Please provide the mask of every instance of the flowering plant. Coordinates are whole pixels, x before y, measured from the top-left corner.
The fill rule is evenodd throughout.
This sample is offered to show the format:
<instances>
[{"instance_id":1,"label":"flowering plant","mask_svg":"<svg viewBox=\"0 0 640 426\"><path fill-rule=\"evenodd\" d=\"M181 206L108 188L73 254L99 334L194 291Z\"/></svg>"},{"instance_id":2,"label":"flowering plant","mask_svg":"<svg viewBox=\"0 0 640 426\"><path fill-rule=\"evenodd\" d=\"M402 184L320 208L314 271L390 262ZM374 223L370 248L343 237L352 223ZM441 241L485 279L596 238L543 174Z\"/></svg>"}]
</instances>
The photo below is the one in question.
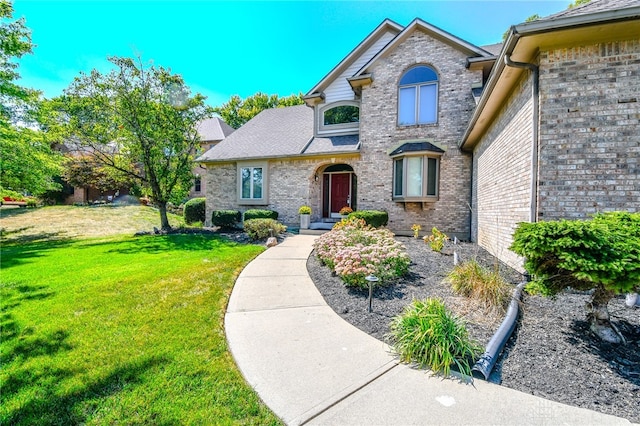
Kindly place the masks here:
<instances>
[{"instance_id":1,"label":"flowering plant","mask_svg":"<svg viewBox=\"0 0 640 426\"><path fill-rule=\"evenodd\" d=\"M436 227L432 227L432 235L428 236L424 236L423 239L427 245L428 243L432 250L440 253L444 246L445 241L449 238L447 235L440 231Z\"/></svg>"},{"instance_id":2,"label":"flowering plant","mask_svg":"<svg viewBox=\"0 0 640 426\"><path fill-rule=\"evenodd\" d=\"M347 215L353 212L353 210L352 208L348 206L344 206L344 207L340 209L339 214L343 216Z\"/></svg>"},{"instance_id":3,"label":"flowering plant","mask_svg":"<svg viewBox=\"0 0 640 426\"><path fill-rule=\"evenodd\" d=\"M422 228L421 225L417 224L413 224L411 228L413 230L414 234L414 238L418 238L419 234L419 232Z\"/></svg>"},{"instance_id":4,"label":"flowering plant","mask_svg":"<svg viewBox=\"0 0 640 426\"><path fill-rule=\"evenodd\" d=\"M379 278L378 284L382 284L391 279L405 274L408 270L410 259L404 250L404 246L394 239L394 234L386 229L376 229L369 226L361 219L353 218L344 220L335 226L331 232L321 235L314 244L317 254L321 261L336 273L349 286L367 288L368 284L365 277L373 274Z\"/></svg>"},{"instance_id":5,"label":"flowering plant","mask_svg":"<svg viewBox=\"0 0 640 426\"><path fill-rule=\"evenodd\" d=\"M304 205L299 208L299 214L311 214L312 211L310 206Z\"/></svg>"}]
</instances>

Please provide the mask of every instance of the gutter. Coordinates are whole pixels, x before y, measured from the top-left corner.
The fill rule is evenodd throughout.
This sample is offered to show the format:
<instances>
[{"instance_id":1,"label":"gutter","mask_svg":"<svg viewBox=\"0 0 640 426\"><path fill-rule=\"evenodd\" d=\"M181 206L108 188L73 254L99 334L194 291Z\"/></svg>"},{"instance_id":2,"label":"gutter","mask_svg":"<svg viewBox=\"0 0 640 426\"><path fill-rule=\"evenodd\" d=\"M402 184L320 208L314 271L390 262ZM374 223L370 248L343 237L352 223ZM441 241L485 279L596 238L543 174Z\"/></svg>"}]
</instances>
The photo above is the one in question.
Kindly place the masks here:
<instances>
[{"instance_id":1,"label":"gutter","mask_svg":"<svg viewBox=\"0 0 640 426\"><path fill-rule=\"evenodd\" d=\"M538 181L539 143L539 68L536 64L511 61L510 54L504 54L504 62L506 66L516 68L527 69L531 71L532 75L533 121L532 137L533 141L531 161L531 182L530 205L530 222L533 223L537 222L537 204Z\"/></svg>"},{"instance_id":2,"label":"gutter","mask_svg":"<svg viewBox=\"0 0 640 426\"><path fill-rule=\"evenodd\" d=\"M590 14L537 20L512 26L498 59L485 86L483 93L464 134L458 145L461 150L469 150L465 145L480 117L505 67L502 57L513 53L519 40L524 37L582 27L628 21L640 19L640 5L629 8L605 11Z\"/></svg>"}]
</instances>

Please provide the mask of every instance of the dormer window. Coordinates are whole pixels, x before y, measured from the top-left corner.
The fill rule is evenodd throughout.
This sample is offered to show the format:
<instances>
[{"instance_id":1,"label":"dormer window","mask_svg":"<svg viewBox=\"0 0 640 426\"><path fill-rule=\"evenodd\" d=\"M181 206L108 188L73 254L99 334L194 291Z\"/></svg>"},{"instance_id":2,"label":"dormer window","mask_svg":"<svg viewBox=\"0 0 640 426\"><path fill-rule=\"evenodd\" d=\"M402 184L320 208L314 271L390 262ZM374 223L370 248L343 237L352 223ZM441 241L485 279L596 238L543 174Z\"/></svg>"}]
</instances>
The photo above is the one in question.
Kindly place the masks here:
<instances>
[{"instance_id":1,"label":"dormer window","mask_svg":"<svg viewBox=\"0 0 640 426\"><path fill-rule=\"evenodd\" d=\"M357 133L359 129L359 113L360 109L357 102L349 101L342 101L327 105L321 108L319 112L319 120L318 133L323 134L342 134Z\"/></svg>"},{"instance_id":2,"label":"dormer window","mask_svg":"<svg viewBox=\"0 0 640 426\"><path fill-rule=\"evenodd\" d=\"M398 100L398 125L403 126L407 126L419 124L435 124L437 120L438 88L438 75L434 69L425 65L419 65L413 67L406 71L399 81Z\"/></svg>"}]
</instances>

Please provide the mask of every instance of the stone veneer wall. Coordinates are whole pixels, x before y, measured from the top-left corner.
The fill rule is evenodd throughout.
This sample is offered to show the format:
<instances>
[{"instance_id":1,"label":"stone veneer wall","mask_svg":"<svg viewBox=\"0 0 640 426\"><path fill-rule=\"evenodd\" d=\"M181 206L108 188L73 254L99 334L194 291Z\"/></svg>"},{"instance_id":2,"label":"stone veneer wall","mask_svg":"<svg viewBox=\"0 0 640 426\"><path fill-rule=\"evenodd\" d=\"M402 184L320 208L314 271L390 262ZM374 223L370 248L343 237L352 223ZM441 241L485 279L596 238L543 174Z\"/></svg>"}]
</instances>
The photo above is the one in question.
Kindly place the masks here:
<instances>
[{"instance_id":1,"label":"stone veneer wall","mask_svg":"<svg viewBox=\"0 0 640 426\"><path fill-rule=\"evenodd\" d=\"M385 210L389 213L389 228L400 233L410 233L411 225L417 222L427 232L434 226L449 234L468 239L470 235L470 210L468 204L471 198L471 156L460 151L457 147L475 106L471 91L472 84L482 82L481 71L471 71L465 68L466 54L420 31L416 31L387 56L378 60L371 69L375 81L362 90L360 123L361 159L354 167L358 178L358 208ZM442 158L440 167L439 200L432 203L401 203L392 201L392 160L387 153L402 140L431 138L435 143L448 147ZM398 81L406 69L418 63L431 65L439 74L438 124L401 127L397 125L397 115Z\"/></svg>"},{"instance_id":2,"label":"stone veneer wall","mask_svg":"<svg viewBox=\"0 0 640 426\"><path fill-rule=\"evenodd\" d=\"M512 235L518 222L530 221L531 195L531 165L533 142L533 103L531 77L527 71L523 76L493 123L475 148L473 158L473 225L472 238L481 246L510 266L522 271L522 259L508 249L512 242Z\"/></svg>"},{"instance_id":3,"label":"stone veneer wall","mask_svg":"<svg viewBox=\"0 0 640 426\"><path fill-rule=\"evenodd\" d=\"M564 218L583 218L600 211L619 210L640 211L640 39L633 40L546 51L540 54L541 73L540 82L541 102L539 220L549 220Z\"/></svg>"},{"instance_id":4,"label":"stone veneer wall","mask_svg":"<svg viewBox=\"0 0 640 426\"><path fill-rule=\"evenodd\" d=\"M322 214L321 174L325 167L332 164L342 163L354 166L357 161L355 157L335 158L320 158L293 160L288 159L268 161L268 205L240 205L237 201L237 168L236 163L231 163L208 165L206 174L207 186L206 225L210 226L212 210L230 209L244 211L254 208L276 210L279 214L278 220L288 225L298 226L300 221L298 211L301 205L309 205L312 209L311 221L320 221ZM314 180L317 173L318 181Z\"/></svg>"}]
</instances>

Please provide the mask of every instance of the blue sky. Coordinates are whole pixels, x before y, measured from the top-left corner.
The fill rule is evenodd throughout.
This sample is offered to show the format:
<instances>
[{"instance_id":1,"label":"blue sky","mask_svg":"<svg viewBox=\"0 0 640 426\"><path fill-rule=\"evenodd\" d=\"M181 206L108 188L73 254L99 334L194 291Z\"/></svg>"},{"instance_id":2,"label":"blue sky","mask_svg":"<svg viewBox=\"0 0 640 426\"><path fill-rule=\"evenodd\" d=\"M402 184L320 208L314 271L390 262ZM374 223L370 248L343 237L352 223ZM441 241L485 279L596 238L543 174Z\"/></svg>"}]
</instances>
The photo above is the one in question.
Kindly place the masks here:
<instances>
[{"instance_id":1,"label":"blue sky","mask_svg":"<svg viewBox=\"0 0 640 426\"><path fill-rule=\"evenodd\" d=\"M56 1L14 0L15 18L25 17L35 45L34 53L20 59L21 85L44 91L45 98L57 97L81 71L87 72L94 68L104 72L109 70L108 56L142 56L143 60L169 68L175 73L181 74L191 89L208 97L207 102L214 107L221 104L236 93L244 98L259 91L284 96L300 92L306 93L383 20L389 18L404 26L418 17L476 45L500 42L503 33L509 26L521 22L534 13L544 16L566 9L570 1L374 1L258 1L124 1Z\"/></svg>"}]
</instances>

